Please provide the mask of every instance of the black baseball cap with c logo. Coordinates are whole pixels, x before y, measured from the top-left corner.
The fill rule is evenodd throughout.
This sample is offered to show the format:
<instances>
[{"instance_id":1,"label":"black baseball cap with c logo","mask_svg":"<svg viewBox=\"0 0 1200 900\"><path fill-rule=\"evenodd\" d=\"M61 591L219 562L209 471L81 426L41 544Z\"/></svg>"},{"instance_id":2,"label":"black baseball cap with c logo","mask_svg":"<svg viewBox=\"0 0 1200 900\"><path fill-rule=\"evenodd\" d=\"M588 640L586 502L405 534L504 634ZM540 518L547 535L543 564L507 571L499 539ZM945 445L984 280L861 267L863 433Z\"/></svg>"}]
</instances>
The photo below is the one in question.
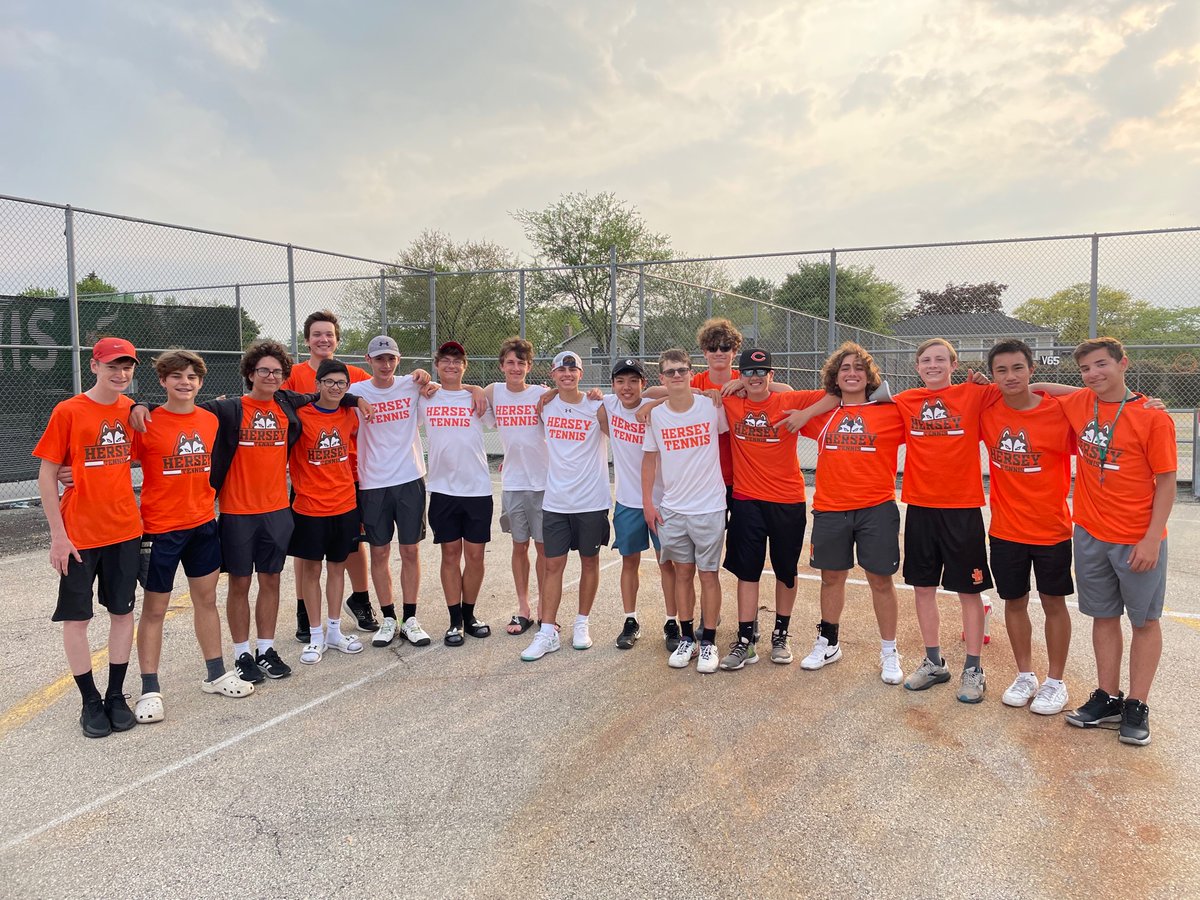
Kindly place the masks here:
<instances>
[{"instance_id":1,"label":"black baseball cap with c logo","mask_svg":"<svg viewBox=\"0 0 1200 900\"><path fill-rule=\"evenodd\" d=\"M765 369L773 371L772 358L770 352L759 348L751 348L745 350L740 354L738 366L739 371L758 369Z\"/></svg>"}]
</instances>

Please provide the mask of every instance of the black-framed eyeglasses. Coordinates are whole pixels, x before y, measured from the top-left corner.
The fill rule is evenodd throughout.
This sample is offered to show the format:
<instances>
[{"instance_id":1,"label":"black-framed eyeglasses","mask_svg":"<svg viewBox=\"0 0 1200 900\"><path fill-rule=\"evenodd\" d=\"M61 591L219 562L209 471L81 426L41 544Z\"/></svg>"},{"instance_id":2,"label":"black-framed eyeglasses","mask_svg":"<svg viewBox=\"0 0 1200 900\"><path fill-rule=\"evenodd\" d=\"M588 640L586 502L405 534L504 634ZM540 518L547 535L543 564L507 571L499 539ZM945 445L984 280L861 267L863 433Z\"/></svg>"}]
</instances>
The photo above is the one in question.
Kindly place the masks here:
<instances>
[{"instance_id":1,"label":"black-framed eyeglasses","mask_svg":"<svg viewBox=\"0 0 1200 900\"><path fill-rule=\"evenodd\" d=\"M320 383L324 386L332 390L349 388L349 380L324 378Z\"/></svg>"},{"instance_id":2,"label":"black-framed eyeglasses","mask_svg":"<svg viewBox=\"0 0 1200 900\"><path fill-rule=\"evenodd\" d=\"M733 351L733 344L719 344L709 345L706 349L710 352L723 352L727 353Z\"/></svg>"},{"instance_id":3,"label":"black-framed eyeglasses","mask_svg":"<svg viewBox=\"0 0 1200 900\"><path fill-rule=\"evenodd\" d=\"M281 379L283 376L283 369L273 369L262 367L254 368L254 372L258 377L266 379Z\"/></svg>"},{"instance_id":4,"label":"black-framed eyeglasses","mask_svg":"<svg viewBox=\"0 0 1200 900\"><path fill-rule=\"evenodd\" d=\"M661 374L665 377L669 378L682 377L686 376L691 370L690 366L676 368L664 369L661 370Z\"/></svg>"},{"instance_id":5,"label":"black-framed eyeglasses","mask_svg":"<svg viewBox=\"0 0 1200 900\"><path fill-rule=\"evenodd\" d=\"M755 368L751 369L741 369L741 376L752 377L765 377L773 370L765 368Z\"/></svg>"}]
</instances>

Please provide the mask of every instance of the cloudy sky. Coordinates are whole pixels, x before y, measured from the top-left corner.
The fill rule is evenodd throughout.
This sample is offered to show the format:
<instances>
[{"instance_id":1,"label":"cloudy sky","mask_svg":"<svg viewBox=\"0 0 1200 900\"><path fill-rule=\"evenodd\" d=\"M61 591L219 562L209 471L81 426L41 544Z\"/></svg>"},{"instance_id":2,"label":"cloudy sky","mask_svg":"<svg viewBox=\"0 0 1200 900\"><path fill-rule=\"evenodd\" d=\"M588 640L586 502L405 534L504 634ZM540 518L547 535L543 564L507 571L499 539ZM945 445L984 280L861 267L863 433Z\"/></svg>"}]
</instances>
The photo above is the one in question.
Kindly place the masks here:
<instances>
[{"instance_id":1,"label":"cloudy sky","mask_svg":"<svg viewBox=\"0 0 1200 900\"><path fill-rule=\"evenodd\" d=\"M428 226L460 239L491 239L530 256L512 209L543 207L564 192L611 190L634 205L683 252L706 254L1192 225L1200 224L1200 3L1102 0L827 0L628 2L549 0L333 3L310 0L107 0L0 0L0 101L8 138L0 146L0 192L388 258Z\"/></svg>"}]
</instances>

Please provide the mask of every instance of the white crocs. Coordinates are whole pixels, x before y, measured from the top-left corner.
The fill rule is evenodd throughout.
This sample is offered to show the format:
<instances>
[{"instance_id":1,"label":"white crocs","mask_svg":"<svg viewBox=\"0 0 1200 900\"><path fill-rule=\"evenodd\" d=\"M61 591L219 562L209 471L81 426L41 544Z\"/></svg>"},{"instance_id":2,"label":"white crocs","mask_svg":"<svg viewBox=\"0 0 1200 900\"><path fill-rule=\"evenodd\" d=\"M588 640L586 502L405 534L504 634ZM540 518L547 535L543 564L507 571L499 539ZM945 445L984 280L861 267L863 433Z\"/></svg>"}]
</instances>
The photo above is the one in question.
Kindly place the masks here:
<instances>
[{"instance_id":1,"label":"white crocs","mask_svg":"<svg viewBox=\"0 0 1200 900\"><path fill-rule=\"evenodd\" d=\"M135 718L138 723L145 724L163 721L165 717L165 711L162 694L158 692L149 692L142 695L137 702L135 708Z\"/></svg>"}]
</instances>

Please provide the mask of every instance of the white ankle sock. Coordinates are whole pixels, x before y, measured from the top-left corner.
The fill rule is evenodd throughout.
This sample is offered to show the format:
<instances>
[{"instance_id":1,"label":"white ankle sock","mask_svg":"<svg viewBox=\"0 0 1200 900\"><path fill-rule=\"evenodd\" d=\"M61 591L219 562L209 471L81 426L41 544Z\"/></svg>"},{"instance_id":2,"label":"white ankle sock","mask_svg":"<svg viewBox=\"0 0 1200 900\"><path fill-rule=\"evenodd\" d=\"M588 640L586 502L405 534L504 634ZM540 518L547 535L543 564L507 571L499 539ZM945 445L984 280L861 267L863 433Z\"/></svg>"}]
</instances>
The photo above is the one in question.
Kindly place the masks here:
<instances>
[{"instance_id":1,"label":"white ankle sock","mask_svg":"<svg viewBox=\"0 0 1200 900\"><path fill-rule=\"evenodd\" d=\"M256 649L258 654L265 654L268 650L273 649L274 639L267 639L259 638L256 642Z\"/></svg>"},{"instance_id":2,"label":"white ankle sock","mask_svg":"<svg viewBox=\"0 0 1200 900\"><path fill-rule=\"evenodd\" d=\"M539 633L547 636L547 637L555 635L556 631L554 624L543 622L539 629Z\"/></svg>"},{"instance_id":3,"label":"white ankle sock","mask_svg":"<svg viewBox=\"0 0 1200 900\"><path fill-rule=\"evenodd\" d=\"M250 649L249 641L243 642L234 642L233 646L234 648L234 656L235 660L240 657L243 653L249 653Z\"/></svg>"},{"instance_id":4,"label":"white ankle sock","mask_svg":"<svg viewBox=\"0 0 1200 900\"><path fill-rule=\"evenodd\" d=\"M577 614L575 621L576 625L580 624L584 624L588 622L588 616L580 614Z\"/></svg>"},{"instance_id":5,"label":"white ankle sock","mask_svg":"<svg viewBox=\"0 0 1200 900\"><path fill-rule=\"evenodd\" d=\"M324 636L322 627L318 625L314 627L310 625L310 643L317 644L324 644Z\"/></svg>"},{"instance_id":6,"label":"white ankle sock","mask_svg":"<svg viewBox=\"0 0 1200 900\"><path fill-rule=\"evenodd\" d=\"M897 652L897 644L896 640L886 641L888 640L881 640L881 653L893 653Z\"/></svg>"},{"instance_id":7,"label":"white ankle sock","mask_svg":"<svg viewBox=\"0 0 1200 900\"><path fill-rule=\"evenodd\" d=\"M327 621L326 638L327 643L333 643L341 637L340 619L329 618Z\"/></svg>"},{"instance_id":8,"label":"white ankle sock","mask_svg":"<svg viewBox=\"0 0 1200 900\"><path fill-rule=\"evenodd\" d=\"M1059 687L1063 686L1063 680L1047 677L1044 683L1055 687Z\"/></svg>"}]
</instances>

